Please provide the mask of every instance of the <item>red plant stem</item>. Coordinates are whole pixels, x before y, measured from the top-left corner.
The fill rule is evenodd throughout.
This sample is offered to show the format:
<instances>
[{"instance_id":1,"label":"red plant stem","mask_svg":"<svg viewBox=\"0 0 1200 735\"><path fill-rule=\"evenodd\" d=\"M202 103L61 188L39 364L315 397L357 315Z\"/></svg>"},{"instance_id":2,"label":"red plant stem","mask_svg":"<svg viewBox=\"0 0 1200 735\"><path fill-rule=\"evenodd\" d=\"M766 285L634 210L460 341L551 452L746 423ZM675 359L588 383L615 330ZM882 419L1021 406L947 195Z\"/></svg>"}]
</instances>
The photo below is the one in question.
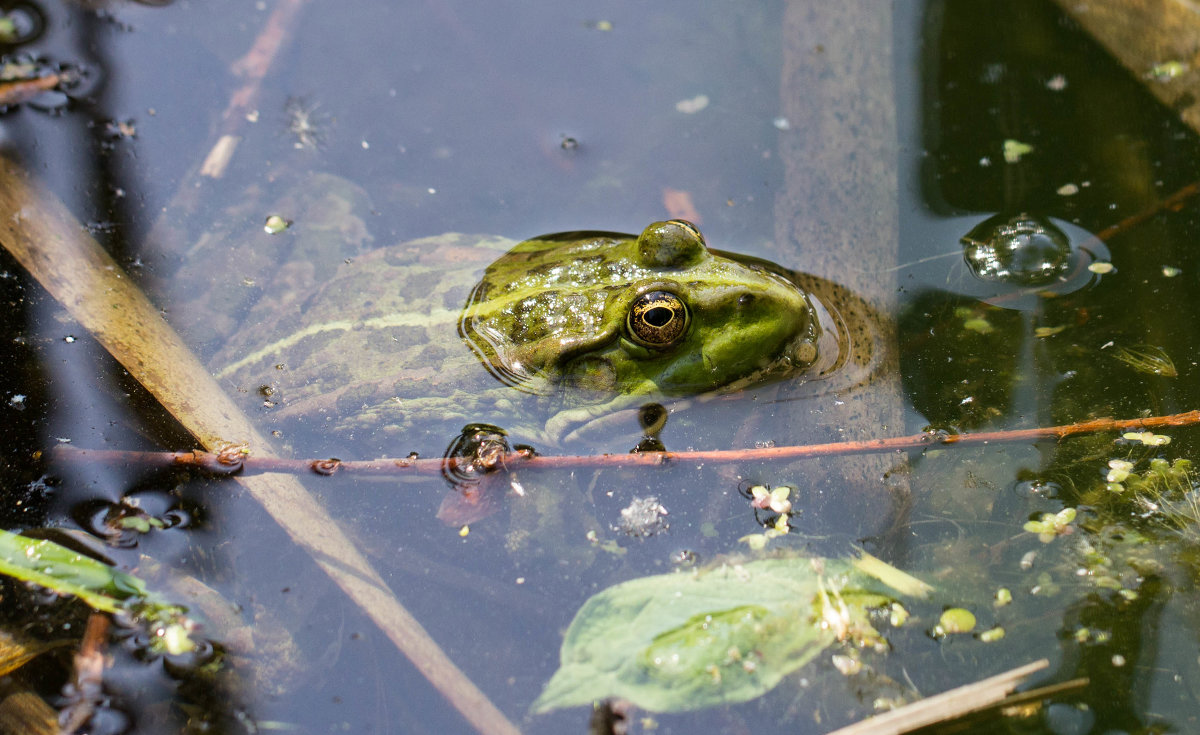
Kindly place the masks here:
<instances>
[{"instance_id":1,"label":"red plant stem","mask_svg":"<svg viewBox=\"0 0 1200 735\"><path fill-rule=\"evenodd\" d=\"M1200 180L1180 188L1165 199L1110 226L1095 234L1095 238L1102 241L1107 241L1113 237L1165 211L1179 211L1187 200L1200 193Z\"/></svg>"},{"instance_id":2,"label":"red plant stem","mask_svg":"<svg viewBox=\"0 0 1200 735\"><path fill-rule=\"evenodd\" d=\"M944 435L927 433L891 438L809 445L747 449L569 456L527 456L521 453L511 453L501 463L509 469L652 466L789 460L829 456L892 452L931 447L972 446L1063 438L1082 433L1143 430L1200 424L1200 409L1178 414L1123 420L1105 418L1051 427ZM239 464L222 464L216 455L204 452L150 452L80 449L63 445L48 452L52 461L97 463L124 466L136 465L146 469L191 468L220 474L303 473L331 474L335 471L367 476L437 475L443 472L442 458L416 459L380 459L364 461L314 460L243 456Z\"/></svg>"}]
</instances>

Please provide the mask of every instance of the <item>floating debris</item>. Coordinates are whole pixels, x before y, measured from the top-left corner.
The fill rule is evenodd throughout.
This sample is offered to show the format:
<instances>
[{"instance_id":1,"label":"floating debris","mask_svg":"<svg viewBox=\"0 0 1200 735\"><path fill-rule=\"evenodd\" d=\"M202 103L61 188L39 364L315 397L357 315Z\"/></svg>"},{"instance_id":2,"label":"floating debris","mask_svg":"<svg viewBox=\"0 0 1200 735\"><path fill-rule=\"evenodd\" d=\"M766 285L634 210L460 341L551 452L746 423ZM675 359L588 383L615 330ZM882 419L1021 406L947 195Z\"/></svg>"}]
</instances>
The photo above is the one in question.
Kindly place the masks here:
<instances>
[{"instance_id":1,"label":"floating debris","mask_svg":"<svg viewBox=\"0 0 1200 735\"><path fill-rule=\"evenodd\" d=\"M1076 508L1066 508L1056 513L1043 513L1039 520L1031 520L1025 523L1023 527L1025 531L1038 534L1039 540L1043 543L1049 543L1059 536L1068 534L1072 532L1071 523L1075 520L1077 513Z\"/></svg>"},{"instance_id":2,"label":"floating debris","mask_svg":"<svg viewBox=\"0 0 1200 735\"><path fill-rule=\"evenodd\" d=\"M964 608L951 608L944 611L931 633L935 638L943 638L951 634L972 632L976 625L976 618L974 614Z\"/></svg>"},{"instance_id":3,"label":"floating debris","mask_svg":"<svg viewBox=\"0 0 1200 735\"><path fill-rule=\"evenodd\" d=\"M1103 261L1097 261L1088 265L1088 270L1093 273L1102 275L1115 272L1115 268L1111 262Z\"/></svg>"},{"instance_id":4,"label":"floating debris","mask_svg":"<svg viewBox=\"0 0 1200 735\"><path fill-rule=\"evenodd\" d=\"M326 140L330 123L328 117L319 111L320 103L310 103L304 98L292 97L287 99L284 111L287 118L287 130L295 139L292 146L296 149L317 149Z\"/></svg>"},{"instance_id":5,"label":"floating debris","mask_svg":"<svg viewBox=\"0 0 1200 735\"><path fill-rule=\"evenodd\" d=\"M292 223L288 220L276 214L272 214L266 218L264 226L264 231L270 235L278 234L288 229Z\"/></svg>"},{"instance_id":6,"label":"floating debris","mask_svg":"<svg viewBox=\"0 0 1200 735\"><path fill-rule=\"evenodd\" d=\"M1137 442L1146 446L1163 446L1169 444L1172 440L1169 436L1146 431L1142 432L1127 432L1122 435L1122 439L1133 442Z\"/></svg>"},{"instance_id":7,"label":"floating debris","mask_svg":"<svg viewBox=\"0 0 1200 735\"><path fill-rule=\"evenodd\" d=\"M988 334L994 331L993 325L984 317L973 317L964 321L963 325L964 329L982 334Z\"/></svg>"},{"instance_id":8,"label":"floating debris","mask_svg":"<svg viewBox=\"0 0 1200 735\"><path fill-rule=\"evenodd\" d=\"M1120 483L1125 481L1133 470L1135 465L1127 460L1113 459L1108 462L1109 469L1106 475L1106 482L1111 483Z\"/></svg>"},{"instance_id":9,"label":"floating debris","mask_svg":"<svg viewBox=\"0 0 1200 735\"><path fill-rule=\"evenodd\" d=\"M1061 196L1073 196L1079 192L1079 187L1073 183L1069 183L1059 187L1056 191L1056 193Z\"/></svg>"},{"instance_id":10,"label":"floating debris","mask_svg":"<svg viewBox=\"0 0 1200 735\"><path fill-rule=\"evenodd\" d=\"M1034 149L1032 145L1013 139L1006 139L1003 144L1003 155L1006 162L1011 164L1019 162L1022 156L1032 152Z\"/></svg>"},{"instance_id":11,"label":"floating debris","mask_svg":"<svg viewBox=\"0 0 1200 735\"><path fill-rule=\"evenodd\" d=\"M1183 74L1188 69L1187 65L1179 61L1167 61L1156 65L1150 69L1146 76L1160 82L1165 82L1175 78Z\"/></svg>"},{"instance_id":12,"label":"floating debris","mask_svg":"<svg viewBox=\"0 0 1200 735\"><path fill-rule=\"evenodd\" d=\"M1163 266L1161 272L1164 277L1171 278L1180 275L1183 271L1179 268L1171 266Z\"/></svg>"},{"instance_id":13,"label":"floating debris","mask_svg":"<svg viewBox=\"0 0 1200 735\"><path fill-rule=\"evenodd\" d=\"M788 498L791 492L791 488L787 486L780 486L772 489L768 486L755 486L749 489L752 496L752 506L759 509L769 509L776 513L785 514L791 511L792 505Z\"/></svg>"},{"instance_id":14,"label":"floating debris","mask_svg":"<svg viewBox=\"0 0 1200 735\"><path fill-rule=\"evenodd\" d=\"M620 523L615 529L629 536L637 538L646 538L665 531L670 527L666 519L668 512L655 496L649 496L642 498L634 498L630 505L620 511Z\"/></svg>"},{"instance_id":15,"label":"floating debris","mask_svg":"<svg viewBox=\"0 0 1200 735\"><path fill-rule=\"evenodd\" d=\"M690 99L678 101L675 106L676 111L686 114L694 114L700 112L708 106L710 100L707 95L701 94Z\"/></svg>"},{"instance_id":16,"label":"floating debris","mask_svg":"<svg viewBox=\"0 0 1200 735\"><path fill-rule=\"evenodd\" d=\"M1161 347L1143 344L1130 347L1115 346L1112 353L1113 357L1125 363L1139 372L1166 377L1177 377L1177 371L1172 360Z\"/></svg>"},{"instance_id":17,"label":"floating debris","mask_svg":"<svg viewBox=\"0 0 1200 735\"><path fill-rule=\"evenodd\" d=\"M703 224L703 219L694 204L690 192L669 187L664 187L662 191L662 203L669 215L674 219L682 219L697 224Z\"/></svg>"},{"instance_id":18,"label":"floating debris","mask_svg":"<svg viewBox=\"0 0 1200 735\"><path fill-rule=\"evenodd\" d=\"M1004 628L1000 626L996 626L988 630L980 632L977 636L978 640L985 643L995 642L1004 638L1005 634Z\"/></svg>"}]
</instances>

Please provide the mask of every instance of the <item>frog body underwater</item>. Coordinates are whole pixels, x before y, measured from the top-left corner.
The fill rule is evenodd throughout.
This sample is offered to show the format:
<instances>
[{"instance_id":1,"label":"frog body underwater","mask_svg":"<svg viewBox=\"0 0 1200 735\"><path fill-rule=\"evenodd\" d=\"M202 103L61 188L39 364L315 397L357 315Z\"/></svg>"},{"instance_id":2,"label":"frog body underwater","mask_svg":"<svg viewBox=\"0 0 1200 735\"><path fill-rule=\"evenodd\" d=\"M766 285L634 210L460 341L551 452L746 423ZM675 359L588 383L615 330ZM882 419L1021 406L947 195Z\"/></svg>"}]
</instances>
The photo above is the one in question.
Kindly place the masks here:
<instances>
[{"instance_id":1,"label":"frog body underwater","mask_svg":"<svg viewBox=\"0 0 1200 735\"><path fill-rule=\"evenodd\" d=\"M654 223L637 236L606 232L576 232L544 236L518 243L502 238L447 234L372 251L341 266L310 296L281 309L268 298L245 318L256 328L240 330L214 358L217 376L245 392L265 395L268 419L288 437L301 429L390 456L437 451L468 422L501 425L521 440L552 446L588 439L588 430L615 414L653 402L731 392L792 376L825 377L849 362L870 360L849 346L844 293L831 303L838 286L810 276L795 278L766 262L710 250L693 224L674 220Z\"/></svg>"}]
</instances>

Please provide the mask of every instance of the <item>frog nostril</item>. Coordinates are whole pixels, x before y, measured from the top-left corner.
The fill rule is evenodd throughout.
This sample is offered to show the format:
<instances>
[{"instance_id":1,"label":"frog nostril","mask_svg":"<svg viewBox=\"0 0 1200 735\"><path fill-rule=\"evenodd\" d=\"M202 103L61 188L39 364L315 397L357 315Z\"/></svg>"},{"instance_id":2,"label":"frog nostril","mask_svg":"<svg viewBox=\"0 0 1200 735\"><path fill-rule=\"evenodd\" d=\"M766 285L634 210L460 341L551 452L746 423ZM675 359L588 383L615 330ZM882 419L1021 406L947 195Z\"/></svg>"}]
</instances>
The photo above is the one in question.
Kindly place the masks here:
<instances>
[{"instance_id":1,"label":"frog nostril","mask_svg":"<svg viewBox=\"0 0 1200 735\"><path fill-rule=\"evenodd\" d=\"M744 307L751 305L755 300L754 294L742 294L738 299L738 305Z\"/></svg>"}]
</instances>

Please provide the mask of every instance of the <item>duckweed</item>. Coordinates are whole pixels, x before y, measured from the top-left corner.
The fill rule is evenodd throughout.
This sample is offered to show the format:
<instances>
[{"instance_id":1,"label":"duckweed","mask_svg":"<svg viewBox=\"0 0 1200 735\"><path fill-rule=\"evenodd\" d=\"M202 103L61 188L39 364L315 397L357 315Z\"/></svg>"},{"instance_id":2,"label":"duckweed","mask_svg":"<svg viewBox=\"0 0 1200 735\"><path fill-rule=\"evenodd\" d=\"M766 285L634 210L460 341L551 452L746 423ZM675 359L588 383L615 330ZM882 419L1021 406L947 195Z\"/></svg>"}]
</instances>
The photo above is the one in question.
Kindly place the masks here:
<instances>
[{"instance_id":1,"label":"duckweed","mask_svg":"<svg viewBox=\"0 0 1200 735\"><path fill-rule=\"evenodd\" d=\"M976 616L965 608L949 608L943 612L932 632L934 636L939 638L958 633L969 633L976 627Z\"/></svg>"},{"instance_id":2,"label":"duckweed","mask_svg":"<svg viewBox=\"0 0 1200 735\"><path fill-rule=\"evenodd\" d=\"M1031 520L1025 523L1023 527L1025 531L1038 534L1039 540L1045 543L1049 543L1058 536L1067 534L1071 532L1071 523L1075 520L1077 513L1076 508L1066 508L1055 514L1043 513L1039 520Z\"/></svg>"}]
</instances>

